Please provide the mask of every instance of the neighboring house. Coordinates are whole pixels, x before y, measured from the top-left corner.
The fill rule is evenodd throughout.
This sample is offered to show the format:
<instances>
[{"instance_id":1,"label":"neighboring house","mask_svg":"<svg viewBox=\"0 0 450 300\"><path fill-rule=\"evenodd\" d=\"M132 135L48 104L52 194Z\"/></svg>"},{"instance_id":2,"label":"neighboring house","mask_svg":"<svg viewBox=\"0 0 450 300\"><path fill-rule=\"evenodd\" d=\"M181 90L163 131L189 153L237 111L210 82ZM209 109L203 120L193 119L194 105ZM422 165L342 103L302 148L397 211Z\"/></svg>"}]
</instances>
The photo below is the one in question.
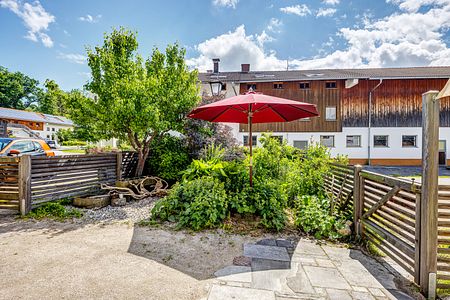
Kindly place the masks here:
<instances>
[{"instance_id":1,"label":"neighboring house","mask_svg":"<svg viewBox=\"0 0 450 300\"><path fill-rule=\"evenodd\" d=\"M374 165L421 165L422 143L421 120L422 94L430 90L441 90L450 77L450 67L385 68L375 69L340 69L277 71L250 71L249 64L243 64L241 72L219 72L218 60L213 71L199 74L204 92L211 93L214 84L221 83L220 93L224 93L227 97L246 92L250 89L269 95L316 104L320 115L319 117L286 123L253 124L254 142L264 132L269 131L279 138L296 147L303 148L312 142L319 142L329 147L333 155L348 155L351 163L365 164L369 162ZM439 158L439 164L450 164L450 97L441 99ZM242 143L246 144L248 140L247 126L234 124L232 128L237 139Z\"/></svg>"},{"instance_id":2,"label":"neighboring house","mask_svg":"<svg viewBox=\"0 0 450 300\"><path fill-rule=\"evenodd\" d=\"M38 137L46 139L56 140L56 133L62 129L73 129L74 125L72 121L64 117L34 112L12 109L0 107L0 122L7 123L7 129L10 134L17 137Z\"/></svg>"}]
</instances>

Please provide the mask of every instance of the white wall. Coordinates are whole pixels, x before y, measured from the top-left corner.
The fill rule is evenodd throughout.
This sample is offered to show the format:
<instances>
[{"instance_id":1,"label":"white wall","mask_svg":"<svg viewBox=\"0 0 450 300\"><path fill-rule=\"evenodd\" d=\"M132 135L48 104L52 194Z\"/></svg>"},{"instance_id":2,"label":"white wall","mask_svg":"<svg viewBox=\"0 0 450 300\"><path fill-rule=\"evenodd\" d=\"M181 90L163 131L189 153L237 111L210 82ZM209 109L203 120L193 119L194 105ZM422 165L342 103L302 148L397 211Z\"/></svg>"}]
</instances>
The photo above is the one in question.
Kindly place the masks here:
<instances>
[{"instance_id":1,"label":"white wall","mask_svg":"<svg viewBox=\"0 0 450 300\"><path fill-rule=\"evenodd\" d=\"M376 127L371 129L371 159L421 159L422 151L422 127ZM283 138L291 146L295 140L306 140L316 142L320 142L320 135L335 135L335 147L330 149L333 156L340 154L346 155L350 158L357 159L368 159L368 127L362 128L344 127L342 132L318 132L314 133L292 132L274 132L273 135L283 136ZM447 159L450 159L450 128L441 127L439 136L440 140L446 140L446 153ZM384 148L378 147L373 147L373 135L389 135L389 147ZM361 147L346 147L346 135L361 135ZM402 147L402 135L417 135L417 147ZM237 136L238 142L242 145L244 136L249 134L240 131ZM261 132L253 133L260 138Z\"/></svg>"},{"instance_id":2,"label":"white wall","mask_svg":"<svg viewBox=\"0 0 450 300\"><path fill-rule=\"evenodd\" d=\"M57 140L56 134L59 130L64 129L69 129L73 130L74 127L70 125L53 124L49 123L45 123L44 125L44 129L45 130L41 131L34 130L34 132L38 133L42 138L47 139ZM55 129L53 132L53 128Z\"/></svg>"}]
</instances>

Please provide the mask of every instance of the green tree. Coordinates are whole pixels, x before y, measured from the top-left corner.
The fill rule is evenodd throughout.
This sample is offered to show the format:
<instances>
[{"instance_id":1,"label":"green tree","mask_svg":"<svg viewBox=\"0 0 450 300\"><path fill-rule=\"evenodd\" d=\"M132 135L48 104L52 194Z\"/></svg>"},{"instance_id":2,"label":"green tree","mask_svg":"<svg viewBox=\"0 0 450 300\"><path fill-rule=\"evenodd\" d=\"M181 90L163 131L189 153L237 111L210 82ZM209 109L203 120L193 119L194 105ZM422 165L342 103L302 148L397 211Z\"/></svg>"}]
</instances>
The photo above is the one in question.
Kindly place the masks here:
<instances>
[{"instance_id":1,"label":"green tree","mask_svg":"<svg viewBox=\"0 0 450 300\"><path fill-rule=\"evenodd\" d=\"M38 111L43 113L63 116L67 114L66 106L68 95L68 93L60 89L57 83L53 80L47 79L44 84L45 91L40 98L39 101Z\"/></svg>"},{"instance_id":2,"label":"green tree","mask_svg":"<svg viewBox=\"0 0 450 300\"><path fill-rule=\"evenodd\" d=\"M0 66L0 107L19 109L33 108L42 94L42 90L39 86L39 82L36 80L27 76L20 72L10 72L7 68Z\"/></svg>"},{"instance_id":3,"label":"green tree","mask_svg":"<svg viewBox=\"0 0 450 300\"><path fill-rule=\"evenodd\" d=\"M184 60L185 50L176 44L167 46L165 54L154 48L151 57L145 61L141 56L137 54L138 46L136 34L125 29L120 28L105 36L103 45L88 49L88 62L92 75L92 79L85 87L94 95L76 102L70 100L71 117L76 123L86 128L98 138L109 138L114 137L128 140L131 145L138 153L139 160L135 176L141 176L147 158L151 150L151 141L159 138L171 130L182 131L186 114L200 101L197 71L189 71Z\"/></svg>"}]
</instances>

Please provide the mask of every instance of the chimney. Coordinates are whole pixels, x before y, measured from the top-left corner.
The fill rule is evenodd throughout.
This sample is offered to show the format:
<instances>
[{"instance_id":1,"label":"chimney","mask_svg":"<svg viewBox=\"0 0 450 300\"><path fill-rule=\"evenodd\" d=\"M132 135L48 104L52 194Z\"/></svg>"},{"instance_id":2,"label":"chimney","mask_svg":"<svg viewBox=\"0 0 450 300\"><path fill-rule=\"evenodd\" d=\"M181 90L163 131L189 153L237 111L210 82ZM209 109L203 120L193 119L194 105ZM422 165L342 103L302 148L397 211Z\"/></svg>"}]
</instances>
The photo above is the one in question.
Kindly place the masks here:
<instances>
[{"instance_id":1,"label":"chimney","mask_svg":"<svg viewBox=\"0 0 450 300\"><path fill-rule=\"evenodd\" d=\"M218 58L214 58L216 59L212 59L214 67L213 68L213 72L216 74L220 73L219 72L219 65L220 59Z\"/></svg>"},{"instance_id":2,"label":"chimney","mask_svg":"<svg viewBox=\"0 0 450 300\"><path fill-rule=\"evenodd\" d=\"M250 70L250 64L241 64L241 72L244 73L248 73Z\"/></svg>"}]
</instances>

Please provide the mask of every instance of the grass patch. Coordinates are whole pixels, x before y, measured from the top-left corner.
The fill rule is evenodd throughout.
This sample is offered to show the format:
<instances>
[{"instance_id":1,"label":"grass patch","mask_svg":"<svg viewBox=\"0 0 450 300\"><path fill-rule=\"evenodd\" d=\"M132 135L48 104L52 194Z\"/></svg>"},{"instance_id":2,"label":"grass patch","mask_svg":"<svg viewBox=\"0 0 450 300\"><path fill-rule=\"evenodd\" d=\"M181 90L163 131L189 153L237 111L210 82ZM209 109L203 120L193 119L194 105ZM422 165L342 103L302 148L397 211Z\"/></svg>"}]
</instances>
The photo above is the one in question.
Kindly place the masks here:
<instances>
[{"instance_id":1,"label":"grass patch","mask_svg":"<svg viewBox=\"0 0 450 300\"><path fill-rule=\"evenodd\" d=\"M22 218L29 219L37 219L35 220L50 219L59 221L63 221L67 219L78 218L82 217L82 212L75 208L70 208L66 207L61 203L66 203L66 200L63 200L59 202L49 202L42 205L34 209Z\"/></svg>"},{"instance_id":2,"label":"grass patch","mask_svg":"<svg viewBox=\"0 0 450 300\"><path fill-rule=\"evenodd\" d=\"M62 152L67 153L85 154L87 152L83 149L64 149L66 150L61 150Z\"/></svg>"}]
</instances>

